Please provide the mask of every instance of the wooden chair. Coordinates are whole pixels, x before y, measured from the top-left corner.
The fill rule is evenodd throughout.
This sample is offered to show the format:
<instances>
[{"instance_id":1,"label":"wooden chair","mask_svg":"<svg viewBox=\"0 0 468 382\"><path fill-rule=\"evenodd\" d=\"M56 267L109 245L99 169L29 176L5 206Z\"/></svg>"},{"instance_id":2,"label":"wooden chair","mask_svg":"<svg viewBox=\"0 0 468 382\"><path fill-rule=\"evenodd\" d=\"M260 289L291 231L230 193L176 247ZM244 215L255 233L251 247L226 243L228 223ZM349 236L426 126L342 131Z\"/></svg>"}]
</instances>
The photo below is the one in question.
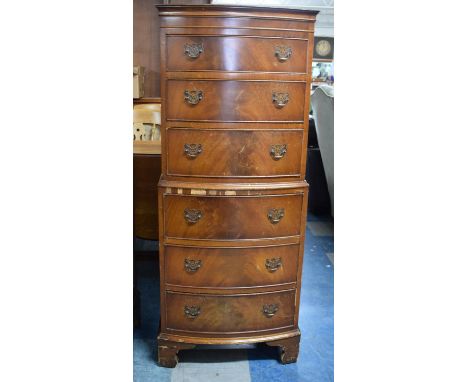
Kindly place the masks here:
<instances>
[{"instance_id":1,"label":"wooden chair","mask_svg":"<svg viewBox=\"0 0 468 382\"><path fill-rule=\"evenodd\" d=\"M134 110L152 110L157 112L161 112L161 104L157 103L149 103L147 104L138 104L134 105Z\"/></svg>"},{"instance_id":2,"label":"wooden chair","mask_svg":"<svg viewBox=\"0 0 468 382\"><path fill-rule=\"evenodd\" d=\"M161 104L143 104L141 105L135 105L133 112L134 135L133 148L134 146L133 154L161 154L161 149L160 134L159 127L161 123ZM152 126L150 130L146 129L145 125L150 125Z\"/></svg>"}]
</instances>

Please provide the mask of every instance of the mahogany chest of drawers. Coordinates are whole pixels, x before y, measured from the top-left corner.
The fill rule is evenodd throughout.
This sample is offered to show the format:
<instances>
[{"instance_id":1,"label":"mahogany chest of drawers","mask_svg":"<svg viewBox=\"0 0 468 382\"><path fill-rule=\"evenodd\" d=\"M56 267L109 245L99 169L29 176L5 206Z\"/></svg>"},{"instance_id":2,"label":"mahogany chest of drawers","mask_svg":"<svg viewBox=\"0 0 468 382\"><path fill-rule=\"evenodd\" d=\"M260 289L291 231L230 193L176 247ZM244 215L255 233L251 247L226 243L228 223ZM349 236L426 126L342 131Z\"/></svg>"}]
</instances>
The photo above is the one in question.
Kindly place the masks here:
<instances>
[{"instance_id":1,"label":"mahogany chest of drawers","mask_svg":"<svg viewBox=\"0 0 468 382\"><path fill-rule=\"evenodd\" d=\"M295 362L298 356L300 334L298 322L302 262L304 244L308 186L304 179L305 171L309 103L315 11L235 6L167 6L158 6L161 23L161 91L163 102L162 129L162 173L158 188L160 233L161 317L158 339L158 361L161 366L174 367L177 363L177 351L201 344L233 344L263 342L280 348L282 363Z\"/></svg>"}]
</instances>

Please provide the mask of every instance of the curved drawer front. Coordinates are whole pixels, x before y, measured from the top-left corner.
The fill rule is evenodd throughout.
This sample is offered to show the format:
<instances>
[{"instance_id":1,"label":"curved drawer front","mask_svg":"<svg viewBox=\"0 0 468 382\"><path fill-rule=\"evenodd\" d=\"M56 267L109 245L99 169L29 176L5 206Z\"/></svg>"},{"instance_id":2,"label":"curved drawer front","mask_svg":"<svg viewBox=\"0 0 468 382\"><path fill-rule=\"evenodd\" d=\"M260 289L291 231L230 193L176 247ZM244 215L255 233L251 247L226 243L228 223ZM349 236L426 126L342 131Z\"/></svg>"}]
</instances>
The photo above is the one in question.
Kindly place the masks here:
<instances>
[{"instance_id":1,"label":"curved drawer front","mask_svg":"<svg viewBox=\"0 0 468 382\"><path fill-rule=\"evenodd\" d=\"M167 80L167 99L166 116L167 120L221 122L265 122L304 123L305 82L275 81L197 80Z\"/></svg>"},{"instance_id":2,"label":"curved drawer front","mask_svg":"<svg viewBox=\"0 0 468 382\"><path fill-rule=\"evenodd\" d=\"M300 31L310 32L314 32L314 24L310 22L313 19L307 19L302 16L298 18L287 15L281 19L277 19L270 17L264 18L259 14L251 14L247 17L226 17L226 15L219 16L211 13L210 17L206 17L211 11L204 11L205 15L200 17L193 15L189 17L184 17L180 15L171 14L160 18L160 25L164 28L197 28L197 30L209 28L212 34L214 26L221 34L227 31L231 34L240 29L250 29L248 33L258 33L257 30L270 30L275 32L275 35L287 33L302 32ZM243 31L239 33L246 34Z\"/></svg>"},{"instance_id":3,"label":"curved drawer front","mask_svg":"<svg viewBox=\"0 0 468 382\"><path fill-rule=\"evenodd\" d=\"M167 151L167 175L174 175L200 177L261 177L300 176L301 170L301 157L303 134L303 130L225 130L182 128L169 128L166 133Z\"/></svg>"},{"instance_id":4,"label":"curved drawer front","mask_svg":"<svg viewBox=\"0 0 468 382\"><path fill-rule=\"evenodd\" d=\"M167 284L191 287L204 287L223 288L263 286L296 282L299 251L299 245L241 248L206 248L165 246L165 280Z\"/></svg>"},{"instance_id":5,"label":"curved drawer front","mask_svg":"<svg viewBox=\"0 0 468 382\"><path fill-rule=\"evenodd\" d=\"M167 36L167 71L201 71L205 70L220 71L251 71L307 73L307 40L301 39L270 38L249 36Z\"/></svg>"},{"instance_id":6,"label":"curved drawer front","mask_svg":"<svg viewBox=\"0 0 468 382\"><path fill-rule=\"evenodd\" d=\"M183 294L170 292L166 292L166 308L167 328L171 330L188 331L210 333L227 333L248 332L260 330L265 330L289 327L294 325L295 290L251 295L219 296Z\"/></svg>"},{"instance_id":7,"label":"curved drawer front","mask_svg":"<svg viewBox=\"0 0 468 382\"><path fill-rule=\"evenodd\" d=\"M165 221L165 237L192 239L230 240L271 238L300 235L301 217L303 194L287 194L283 195L251 196L198 196L164 195Z\"/></svg>"}]
</instances>

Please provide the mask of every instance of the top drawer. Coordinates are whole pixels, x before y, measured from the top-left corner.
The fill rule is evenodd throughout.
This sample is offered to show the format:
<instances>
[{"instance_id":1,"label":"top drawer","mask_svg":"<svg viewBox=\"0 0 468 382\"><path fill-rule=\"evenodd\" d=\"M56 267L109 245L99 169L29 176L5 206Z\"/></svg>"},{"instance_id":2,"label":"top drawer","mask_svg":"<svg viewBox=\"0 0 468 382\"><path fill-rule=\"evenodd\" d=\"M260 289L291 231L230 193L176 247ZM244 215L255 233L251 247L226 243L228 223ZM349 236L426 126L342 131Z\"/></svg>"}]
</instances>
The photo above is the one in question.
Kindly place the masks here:
<instances>
[{"instance_id":1,"label":"top drawer","mask_svg":"<svg viewBox=\"0 0 468 382\"><path fill-rule=\"evenodd\" d=\"M237 71L282 72L307 73L307 40L294 38L287 39L283 38L273 38L249 36L167 36L167 71Z\"/></svg>"}]
</instances>

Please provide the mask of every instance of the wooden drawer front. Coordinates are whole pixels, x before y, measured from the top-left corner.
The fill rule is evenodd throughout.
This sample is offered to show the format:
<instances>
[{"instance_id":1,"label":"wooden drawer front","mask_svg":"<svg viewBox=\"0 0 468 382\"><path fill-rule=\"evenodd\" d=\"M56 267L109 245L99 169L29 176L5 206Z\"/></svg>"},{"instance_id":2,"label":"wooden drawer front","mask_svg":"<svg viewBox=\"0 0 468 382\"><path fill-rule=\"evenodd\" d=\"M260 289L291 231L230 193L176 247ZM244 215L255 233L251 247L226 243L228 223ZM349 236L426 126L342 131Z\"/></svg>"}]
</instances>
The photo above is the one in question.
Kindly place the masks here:
<instances>
[{"instance_id":1,"label":"wooden drawer front","mask_svg":"<svg viewBox=\"0 0 468 382\"><path fill-rule=\"evenodd\" d=\"M299 245L289 245L285 246L241 248L203 248L166 246L165 251L165 276L167 284L196 287L214 287L223 288L263 286L296 282L299 251Z\"/></svg>"},{"instance_id":2,"label":"wooden drawer front","mask_svg":"<svg viewBox=\"0 0 468 382\"><path fill-rule=\"evenodd\" d=\"M280 19L275 19L271 17L263 18L261 14L251 14L244 17L228 17L224 14L218 16L213 14L208 17L206 11L203 17L197 17L193 15L189 17L183 17L183 15L176 15L173 13L170 15L160 15L160 25L164 28L193 28L197 30L208 30L213 34L213 27L217 27L216 30L224 32L245 34L245 29L253 29L248 33L261 33L265 30L274 32L276 36L287 33L310 32L314 32L314 25L311 21L314 19L296 18L286 14L280 15Z\"/></svg>"},{"instance_id":3,"label":"wooden drawer front","mask_svg":"<svg viewBox=\"0 0 468 382\"><path fill-rule=\"evenodd\" d=\"M302 39L291 39L238 36L167 36L167 71L197 71L202 70L225 71L251 71L307 73L307 40Z\"/></svg>"},{"instance_id":4,"label":"wooden drawer front","mask_svg":"<svg viewBox=\"0 0 468 382\"><path fill-rule=\"evenodd\" d=\"M165 237L197 239L228 240L270 238L299 235L300 231L303 194L293 195L275 195L255 197L195 196L186 196L168 195L164 196L165 214Z\"/></svg>"},{"instance_id":5,"label":"wooden drawer front","mask_svg":"<svg viewBox=\"0 0 468 382\"><path fill-rule=\"evenodd\" d=\"M246 81L224 80L195 80L191 81L185 80L167 80L167 108L166 119L171 120L198 121L245 122L278 121L304 123L304 111L305 83L301 82Z\"/></svg>"},{"instance_id":6,"label":"wooden drawer front","mask_svg":"<svg viewBox=\"0 0 468 382\"><path fill-rule=\"evenodd\" d=\"M295 301L295 290L252 295L220 296L185 294L166 292L166 307L167 327L173 330L220 333L233 332L244 332L282 328L294 325Z\"/></svg>"},{"instance_id":7,"label":"wooden drawer front","mask_svg":"<svg viewBox=\"0 0 468 382\"><path fill-rule=\"evenodd\" d=\"M167 161L168 175L175 175L201 177L261 177L300 176L301 168L301 155L303 135L303 130L229 130L169 128L166 135L168 157Z\"/></svg>"}]
</instances>

